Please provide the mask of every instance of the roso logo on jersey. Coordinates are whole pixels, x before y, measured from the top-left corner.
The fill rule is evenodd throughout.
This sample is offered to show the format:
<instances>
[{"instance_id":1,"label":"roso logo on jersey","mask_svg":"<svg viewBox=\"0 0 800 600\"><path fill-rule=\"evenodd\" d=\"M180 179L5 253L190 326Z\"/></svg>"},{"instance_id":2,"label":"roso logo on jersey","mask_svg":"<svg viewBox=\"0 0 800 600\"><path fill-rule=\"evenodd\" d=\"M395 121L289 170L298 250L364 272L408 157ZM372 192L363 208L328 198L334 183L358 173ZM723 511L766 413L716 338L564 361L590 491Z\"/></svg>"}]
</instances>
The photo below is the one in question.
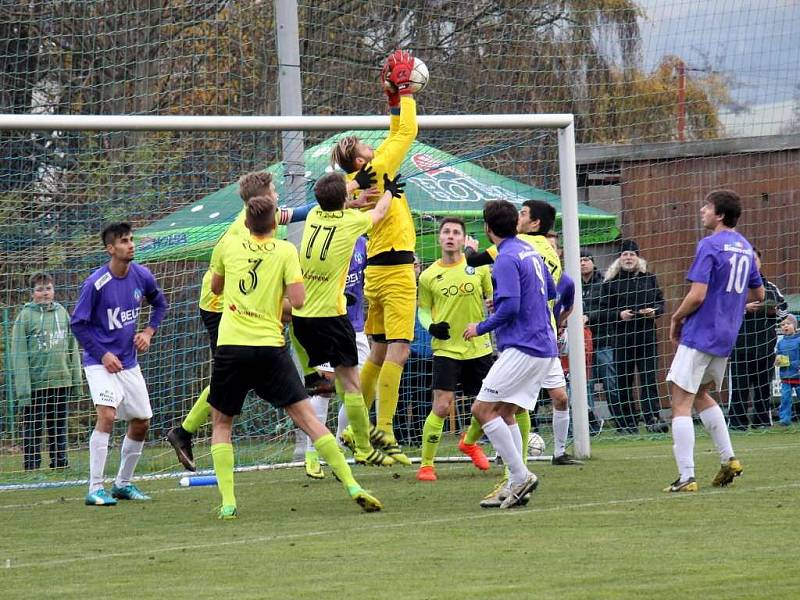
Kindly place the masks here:
<instances>
[{"instance_id":1,"label":"roso logo on jersey","mask_svg":"<svg viewBox=\"0 0 800 600\"><path fill-rule=\"evenodd\" d=\"M252 252L270 252L275 249L275 244L274 240L271 240L258 243L254 242L251 240L242 240L242 247Z\"/></svg>"},{"instance_id":2,"label":"roso logo on jersey","mask_svg":"<svg viewBox=\"0 0 800 600\"><path fill-rule=\"evenodd\" d=\"M445 287L441 288L442 295L446 297L452 297L462 295L469 295L473 293L476 289L473 283L469 282L465 282L458 285L452 285Z\"/></svg>"}]
</instances>

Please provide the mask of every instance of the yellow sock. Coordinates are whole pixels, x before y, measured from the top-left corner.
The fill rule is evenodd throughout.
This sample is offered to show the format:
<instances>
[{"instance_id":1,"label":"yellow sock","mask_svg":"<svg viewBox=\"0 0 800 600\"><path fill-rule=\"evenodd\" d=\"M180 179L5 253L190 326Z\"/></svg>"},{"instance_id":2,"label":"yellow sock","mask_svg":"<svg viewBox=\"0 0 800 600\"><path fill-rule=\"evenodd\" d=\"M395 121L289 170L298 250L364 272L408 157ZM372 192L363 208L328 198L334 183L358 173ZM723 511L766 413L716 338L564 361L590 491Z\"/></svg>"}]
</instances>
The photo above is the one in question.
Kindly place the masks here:
<instances>
[{"instance_id":1,"label":"yellow sock","mask_svg":"<svg viewBox=\"0 0 800 600\"><path fill-rule=\"evenodd\" d=\"M182 428L189 433L194 434L208 421L210 414L211 408L208 403L208 399L210 392L210 386L206 386L202 391L182 423Z\"/></svg>"},{"instance_id":2,"label":"yellow sock","mask_svg":"<svg viewBox=\"0 0 800 600\"><path fill-rule=\"evenodd\" d=\"M220 443L211 445L211 452L218 488L221 494L223 506L236 506L236 501L234 493L234 455L232 443Z\"/></svg>"},{"instance_id":3,"label":"yellow sock","mask_svg":"<svg viewBox=\"0 0 800 600\"><path fill-rule=\"evenodd\" d=\"M355 439L356 446L359 451L368 452L371 447L369 436L370 425L367 411L365 407L361 394L357 392L349 393L345 392L343 395L345 411Z\"/></svg>"},{"instance_id":4,"label":"yellow sock","mask_svg":"<svg viewBox=\"0 0 800 600\"><path fill-rule=\"evenodd\" d=\"M315 440L314 445L320 456L331 468L344 487L349 490L354 487L359 487L346 460L334 437L330 432Z\"/></svg>"},{"instance_id":5,"label":"yellow sock","mask_svg":"<svg viewBox=\"0 0 800 600\"><path fill-rule=\"evenodd\" d=\"M392 423L396 411L399 398L399 390L403 367L396 363L385 361L382 366L378 380L378 392L379 396L378 415L376 421L377 428L387 433L393 434Z\"/></svg>"},{"instance_id":6,"label":"yellow sock","mask_svg":"<svg viewBox=\"0 0 800 600\"><path fill-rule=\"evenodd\" d=\"M426 419L423 429L422 441L421 462L422 466L433 466L436 453L441 437L445 421L445 419L431 412Z\"/></svg>"},{"instance_id":7,"label":"yellow sock","mask_svg":"<svg viewBox=\"0 0 800 600\"><path fill-rule=\"evenodd\" d=\"M368 414L374 403L376 387L381 370L381 366L367 359L359 374L361 379L360 386Z\"/></svg>"},{"instance_id":8,"label":"yellow sock","mask_svg":"<svg viewBox=\"0 0 800 600\"><path fill-rule=\"evenodd\" d=\"M465 444L475 444L480 438L482 434L482 429L481 425L476 418L472 415L470 423L464 439Z\"/></svg>"},{"instance_id":9,"label":"yellow sock","mask_svg":"<svg viewBox=\"0 0 800 600\"><path fill-rule=\"evenodd\" d=\"M516 420L519 427L522 440L522 454L523 462L527 463L528 455L528 440L532 425L531 422L531 417L528 410L524 410L523 412L516 414Z\"/></svg>"}]
</instances>

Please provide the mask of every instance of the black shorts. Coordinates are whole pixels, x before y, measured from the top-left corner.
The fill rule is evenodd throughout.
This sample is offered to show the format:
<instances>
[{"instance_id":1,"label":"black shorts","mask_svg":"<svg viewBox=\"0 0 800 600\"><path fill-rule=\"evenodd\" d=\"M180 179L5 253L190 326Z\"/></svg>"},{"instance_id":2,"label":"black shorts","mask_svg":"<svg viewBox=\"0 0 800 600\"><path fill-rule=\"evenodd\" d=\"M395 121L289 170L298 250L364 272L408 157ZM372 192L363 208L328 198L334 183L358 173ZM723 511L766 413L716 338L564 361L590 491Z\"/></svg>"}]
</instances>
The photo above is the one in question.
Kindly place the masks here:
<instances>
[{"instance_id":1,"label":"black shorts","mask_svg":"<svg viewBox=\"0 0 800 600\"><path fill-rule=\"evenodd\" d=\"M433 369L432 386L433 390L456 391L459 382L464 396L475 396L480 391L483 381L494 362L493 356L489 354L478 358L462 360L433 355Z\"/></svg>"},{"instance_id":2,"label":"black shorts","mask_svg":"<svg viewBox=\"0 0 800 600\"><path fill-rule=\"evenodd\" d=\"M209 337L209 344L212 354L212 359L216 352L219 326L222 317L222 313L207 311L201 308L200 311L200 315Z\"/></svg>"},{"instance_id":3,"label":"black shorts","mask_svg":"<svg viewBox=\"0 0 800 600\"><path fill-rule=\"evenodd\" d=\"M245 398L250 390L254 390L260 397L276 407L285 407L309 397L286 347L222 345L218 347L215 357L210 387L209 404L216 409L230 417L240 414Z\"/></svg>"},{"instance_id":4,"label":"black shorts","mask_svg":"<svg viewBox=\"0 0 800 600\"><path fill-rule=\"evenodd\" d=\"M346 315L331 317L306 317L292 316L292 323L295 336L299 342L307 352L309 359L308 367L315 367L329 362L332 367L354 367L358 365L358 354L353 327Z\"/></svg>"}]
</instances>

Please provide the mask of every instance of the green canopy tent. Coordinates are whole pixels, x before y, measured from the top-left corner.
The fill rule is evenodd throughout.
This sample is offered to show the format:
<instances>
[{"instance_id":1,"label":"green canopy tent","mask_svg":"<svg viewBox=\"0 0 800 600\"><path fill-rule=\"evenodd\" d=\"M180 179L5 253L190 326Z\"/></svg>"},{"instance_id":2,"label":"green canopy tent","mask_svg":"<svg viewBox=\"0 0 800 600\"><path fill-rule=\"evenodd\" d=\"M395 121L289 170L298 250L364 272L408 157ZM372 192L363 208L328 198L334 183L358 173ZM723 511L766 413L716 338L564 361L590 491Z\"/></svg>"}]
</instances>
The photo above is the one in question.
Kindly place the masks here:
<instances>
[{"instance_id":1,"label":"green canopy tent","mask_svg":"<svg viewBox=\"0 0 800 600\"><path fill-rule=\"evenodd\" d=\"M438 252L437 236L437 218L446 215L461 215L468 223L468 233L484 239L481 220L482 205L489 199L504 199L518 205L529 198L547 201L555 207L560 217L561 207L559 196L516 181L417 140L412 146L400 170L407 178L406 194L414 216L418 234L417 253L427 262L434 260ZM139 230L137 256L139 261L188 260L204 261L209 259L212 248L243 207L235 182ZM616 217L593 207L579 205L579 216L582 245L610 242L619 236ZM353 135L373 140L377 132L346 131L335 135L323 142L307 149L304 154L306 173L309 183L306 187L306 203L314 203L313 182L329 169L330 148L344 135ZM275 163L265 170L273 174L278 193L283 197L283 163Z\"/></svg>"}]
</instances>

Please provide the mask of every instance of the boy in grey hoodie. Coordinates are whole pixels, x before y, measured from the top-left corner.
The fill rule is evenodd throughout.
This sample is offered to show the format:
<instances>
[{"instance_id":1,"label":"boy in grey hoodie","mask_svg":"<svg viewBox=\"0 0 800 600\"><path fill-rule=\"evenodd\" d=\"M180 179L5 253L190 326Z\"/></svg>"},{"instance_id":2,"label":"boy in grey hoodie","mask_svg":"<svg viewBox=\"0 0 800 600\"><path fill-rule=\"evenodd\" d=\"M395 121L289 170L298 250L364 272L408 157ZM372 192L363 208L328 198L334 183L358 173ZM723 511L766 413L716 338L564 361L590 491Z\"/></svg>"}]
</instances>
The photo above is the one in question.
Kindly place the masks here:
<instances>
[{"instance_id":1,"label":"boy in grey hoodie","mask_svg":"<svg viewBox=\"0 0 800 600\"><path fill-rule=\"evenodd\" d=\"M67 448L67 417L70 392L79 390L82 383L79 347L70 330L69 315L64 307L54 300L54 280L50 274L36 272L29 280L33 301L25 304L20 311L13 325L10 358L15 396L19 409L23 447L23 465L25 470L39 469L41 462L41 438L46 427L50 468L64 468L68 467Z\"/></svg>"}]
</instances>

